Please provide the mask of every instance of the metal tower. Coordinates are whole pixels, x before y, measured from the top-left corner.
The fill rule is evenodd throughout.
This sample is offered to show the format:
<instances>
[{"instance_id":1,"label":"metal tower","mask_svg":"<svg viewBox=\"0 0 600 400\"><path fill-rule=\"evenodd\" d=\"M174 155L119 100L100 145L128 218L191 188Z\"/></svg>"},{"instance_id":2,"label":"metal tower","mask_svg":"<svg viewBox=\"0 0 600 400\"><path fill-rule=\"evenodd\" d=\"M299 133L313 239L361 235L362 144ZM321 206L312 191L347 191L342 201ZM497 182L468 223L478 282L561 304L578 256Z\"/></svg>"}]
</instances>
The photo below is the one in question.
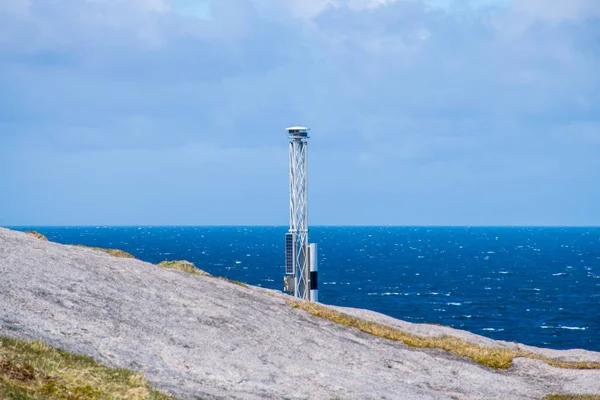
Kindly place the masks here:
<instances>
[{"instance_id":1,"label":"metal tower","mask_svg":"<svg viewBox=\"0 0 600 400\"><path fill-rule=\"evenodd\" d=\"M307 171L308 163L307 152L309 128L298 126L287 128L290 143L289 152L290 184L290 229L286 236L286 266L285 289L296 297L306 300L318 301L317 258L316 244L308 244L308 178Z\"/></svg>"}]
</instances>

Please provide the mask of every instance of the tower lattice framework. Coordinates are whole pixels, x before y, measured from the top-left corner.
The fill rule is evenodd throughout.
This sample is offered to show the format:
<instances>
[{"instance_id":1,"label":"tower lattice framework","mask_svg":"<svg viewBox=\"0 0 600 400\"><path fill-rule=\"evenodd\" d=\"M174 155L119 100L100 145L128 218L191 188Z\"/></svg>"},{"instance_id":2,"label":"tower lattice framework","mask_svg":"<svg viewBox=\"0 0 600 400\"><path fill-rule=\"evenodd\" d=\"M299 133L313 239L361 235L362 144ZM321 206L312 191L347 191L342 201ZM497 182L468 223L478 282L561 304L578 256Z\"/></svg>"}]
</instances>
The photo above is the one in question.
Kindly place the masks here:
<instances>
[{"instance_id":1,"label":"tower lattice framework","mask_svg":"<svg viewBox=\"0 0 600 400\"><path fill-rule=\"evenodd\" d=\"M294 267L295 285L294 292L295 296L306 300L310 300L310 274L308 242L308 156L307 150L309 137L290 130L290 163L290 232L293 236L295 242L294 249Z\"/></svg>"}]
</instances>

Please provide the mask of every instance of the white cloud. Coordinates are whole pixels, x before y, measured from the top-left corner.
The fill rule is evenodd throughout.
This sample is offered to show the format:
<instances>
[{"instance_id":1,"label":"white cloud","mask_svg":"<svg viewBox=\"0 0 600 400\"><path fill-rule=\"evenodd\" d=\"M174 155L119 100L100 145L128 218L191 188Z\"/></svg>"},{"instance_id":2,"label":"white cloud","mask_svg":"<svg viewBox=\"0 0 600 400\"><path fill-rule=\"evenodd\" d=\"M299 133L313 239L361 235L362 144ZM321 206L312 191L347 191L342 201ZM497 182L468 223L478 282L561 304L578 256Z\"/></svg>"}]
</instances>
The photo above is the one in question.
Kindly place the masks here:
<instances>
[{"instance_id":1,"label":"white cloud","mask_svg":"<svg viewBox=\"0 0 600 400\"><path fill-rule=\"evenodd\" d=\"M259 178L276 172L270 162L280 162L285 176L285 126L299 122L313 127L314 160L321 173L312 180L317 193L343 194L336 180L351 177L354 183L379 190L382 198L393 199L402 191L439 195L440 187L450 193L459 182L477 194L485 187L490 200L502 197L501 185L511 181L517 187L529 187L547 181L569 184L569 176L597 179L598 121L600 98L600 57L596 41L600 25L591 20L599 3L579 0L565 7L553 1L503 4L490 1L476 8L473 2L318 0L211 0L209 18L203 18L204 8L191 0L147 1L18 0L0 3L0 97L0 152L17 161L32 147L13 145L20 140L39 144L40 164L52 164L66 151L74 163L56 173L57 182L81 163L92 172L112 163L115 152L123 152L122 168L137 168L141 176L157 155L167 150L173 159L203 157L230 170L217 180L199 162L192 175L183 165L164 173L160 181L169 185L174 174L183 182L194 182L202 175L208 188L236 177L250 188L263 183L267 192L272 182ZM137 152L153 153L131 162L128 156ZM593 198L594 185L587 185L588 198ZM161 166L150 165L158 175Z\"/></svg>"},{"instance_id":2,"label":"white cloud","mask_svg":"<svg viewBox=\"0 0 600 400\"><path fill-rule=\"evenodd\" d=\"M449 135L441 125L427 123L432 119L457 114L445 122L451 127L466 115L493 124L496 117L509 114L512 119L577 112L591 114L597 99L599 57L584 50L577 41L582 31L547 25L506 36L507 22L518 12L529 19L522 6L497 10L492 14L503 23L489 24L488 13L471 9L471 18L460 18L450 13L432 10L420 1L346 1L313 0L309 1L221 0L212 2L212 19L186 19L172 7L184 5L162 1L63 2L61 8L49 8L40 0L32 3L29 23L13 27L12 43L24 43L30 53L69 55L62 68L46 69L44 57L31 59L31 63L4 66L4 81L16 89L26 107L64 121L73 109L82 108L77 117L86 120L77 125L93 131L92 120L106 112L119 121L137 115L155 129L169 131L169 126L202 123L204 135L237 140L240 127L250 122L260 130L272 123L275 114L284 126L286 116L304 117L321 125L332 138L346 135L373 145L368 139L373 131L380 143L395 145L399 114L411 119L409 133L426 126L423 135ZM312 21L282 19L292 14ZM191 137L189 126L180 129L181 135ZM340 122L354 131L338 132ZM479 124L463 128L473 132ZM531 10L536 0L527 0ZM263 14L269 6L274 14ZM580 8L589 3L577 0ZM483 135L476 140L489 140Z\"/></svg>"}]
</instances>

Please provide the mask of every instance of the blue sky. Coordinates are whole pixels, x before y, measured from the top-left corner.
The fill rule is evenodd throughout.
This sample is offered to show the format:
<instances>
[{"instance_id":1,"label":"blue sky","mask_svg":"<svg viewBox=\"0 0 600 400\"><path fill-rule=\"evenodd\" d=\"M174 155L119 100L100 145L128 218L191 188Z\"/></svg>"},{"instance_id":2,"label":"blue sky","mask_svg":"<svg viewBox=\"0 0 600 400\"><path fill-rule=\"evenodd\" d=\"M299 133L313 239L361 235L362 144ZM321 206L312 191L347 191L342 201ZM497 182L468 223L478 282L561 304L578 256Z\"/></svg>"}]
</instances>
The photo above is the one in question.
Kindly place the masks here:
<instances>
[{"instance_id":1,"label":"blue sky","mask_svg":"<svg viewBox=\"0 0 600 400\"><path fill-rule=\"evenodd\" d=\"M7 0L0 3L0 225L152 225L287 224L288 206L286 126L299 123L312 127L310 150L310 223L322 225L600 225L600 2L596 0L199 0Z\"/></svg>"}]
</instances>

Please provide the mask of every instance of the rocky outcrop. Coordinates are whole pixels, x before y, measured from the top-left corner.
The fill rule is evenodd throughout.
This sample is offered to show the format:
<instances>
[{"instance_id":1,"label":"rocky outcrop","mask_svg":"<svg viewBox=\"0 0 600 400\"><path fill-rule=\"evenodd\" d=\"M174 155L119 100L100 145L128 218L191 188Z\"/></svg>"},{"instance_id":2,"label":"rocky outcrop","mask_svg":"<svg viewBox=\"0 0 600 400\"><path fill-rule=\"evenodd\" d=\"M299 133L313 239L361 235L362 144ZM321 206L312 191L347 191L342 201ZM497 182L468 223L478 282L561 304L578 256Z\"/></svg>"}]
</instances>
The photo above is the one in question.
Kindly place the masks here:
<instances>
[{"instance_id":1,"label":"rocky outcrop","mask_svg":"<svg viewBox=\"0 0 600 400\"><path fill-rule=\"evenodd\" d=\"M550 393L600 394L600 370L575 370L555 368L540 360L516 358L508 370L495 370L440 349L417 349L400 342L383 339L312 315L288 304L291 299L282 294L234 284L220 279L162 268L134 259L121 259L90 249L41 241L21 233L0 229L0 335L40 340L69 351L89 355L109 366L130 368L144 373L153 386L183 398L292 399L540 399ZM334 308L345 313L425 336L449 335L502 348L514 345L439 326L411 324L368 311ZM600 354L583 351L564 352L526 348L566 360L600 361Z\"/></svg>"}]
</instances>

